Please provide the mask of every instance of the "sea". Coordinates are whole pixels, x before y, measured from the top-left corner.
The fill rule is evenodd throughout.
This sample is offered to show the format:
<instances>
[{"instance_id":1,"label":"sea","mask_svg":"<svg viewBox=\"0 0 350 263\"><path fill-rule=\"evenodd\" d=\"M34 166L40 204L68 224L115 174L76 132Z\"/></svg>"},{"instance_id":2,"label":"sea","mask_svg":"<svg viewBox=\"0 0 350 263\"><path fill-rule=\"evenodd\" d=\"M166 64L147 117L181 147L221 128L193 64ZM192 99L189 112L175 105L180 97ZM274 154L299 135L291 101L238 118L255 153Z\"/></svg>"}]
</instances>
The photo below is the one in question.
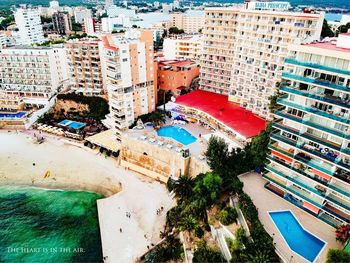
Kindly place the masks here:
<instances>
[{"instance_id":1,"label":"sea","mask_svg":"<svg viewBox=\"0 0 350 263\"><path fill-rule=\"evenodd\" d=\"M52 190L29 187L7 186L0 186L0 262L24 262L28 263L53 262L102 262L102 251L96 201L104 196L95 193L78 191Z\"/></svg>"}]
</instances>

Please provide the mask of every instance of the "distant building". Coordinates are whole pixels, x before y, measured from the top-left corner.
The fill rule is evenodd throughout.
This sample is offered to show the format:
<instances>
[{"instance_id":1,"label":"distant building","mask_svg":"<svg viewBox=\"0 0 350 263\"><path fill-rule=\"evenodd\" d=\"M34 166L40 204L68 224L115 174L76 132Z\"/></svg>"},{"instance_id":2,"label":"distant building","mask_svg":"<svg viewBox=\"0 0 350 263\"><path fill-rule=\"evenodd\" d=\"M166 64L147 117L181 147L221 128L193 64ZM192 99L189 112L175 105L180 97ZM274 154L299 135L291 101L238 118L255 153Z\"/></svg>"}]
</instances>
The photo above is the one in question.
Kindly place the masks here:
<instances>
[{"instance_id":1,"label":"distant building","mask_svg":"<svg viewBox=\"0 0 350 263\"><path fill-rule=\"evenodd\" d=\"M173 5L171 4L162 3L162 12L165 13L170 13L173 9Z\"/></svg>"},{"instance_id":2,"label":"distant building","mask_svg":"<svg viewBox=\"0 0 350 263\"><path fill-rule=\"evenodd\" d=\"M53 14L52 18L54 29L58 34L62 35L69 34L72 30L72 25L71 18L69 14L64 12L57 12Z\"/></svg>"},{"instance_id":3,"label":"distant building","mask_svg":"<svg viewBox=\"0 0 350 263\"><path fill-rule=\"evenodd\" d=\"M171 14L171 20L170 18L171 25L172 27L176 27L180 29L183 29L185 33L198 33L204 26L205 19L204 15L205 14L201 12L197 12L189 14L185 13L175 13Z\"/></svg>"},{"instance_id":4,"label":"distant building","mask_svg":"<svg viewBox=\"0 0 350 263\"><path fill-rule=\"evenodd\" d=\"M76 7L74 10L74 18L75 22L82 24L84 20L84 19L88 18L92 18L92 13L91 9L88 9L84 7Z\"/></svg>"},{"instance_id":5,"label":"distant building","mask_svg":"<svg viewBox=\"0 0 350 263\"><path fill-rule=\"evenodd\" d=\"M66 43L65 44L67 54L67 58L69 67L69 73L71 85L72 89L77 93L79 93L90 96L93 95L102 95L106 94L103 83L102 73L101 58L101 49L99 44L100 40L88 39L83 39L81 40L72 40Z\"/></svg>"},{"instance_id":6,"label":"distant building","mask_svg":"<svg viewBox=\"0 0 350 263\"><path fill-rule=\"evenodd\" d=\"M50 1L49 3L49 7L52 9L58 9L59 7L59 2L57 1Z\"/></svg>"},{"instance_id":7,"label":"distant building","mask_svg":"<svg viewBox=\"0 0 350 263\"><path fill-rule=\"evenodd\" d=\"M99 32L98 27L97 29L98 25L97 22L95 18L89 17L91 18L84 18L82 25L82 31L87 34L89 35L93 35L94 33Z\"/></svg>"},{"instance_id":8,"label":"distant building","mask_svg":"<svg viewBox=\"0 0 350 263\"><path fill-rule=\"evenodd\" d=\"M173 95L177 96L180 95L181 91L184 90L186 91L189 90L190 86L194 79L198 78L199 74L199 66L196 62L189 60L166 60L158 62L157 67L158 65L157 77L158 91L164 92L171 91ZM163 98L157 97L161 100Z\"/></svg>"},{"instance_id":9,"label":"distant building","mask_svg":"<svg viewBox=\"0 0 350 263\"><path fill-rule=\"evenodd\" d=\"M165 38L163 43L164 57L166 60L183 59L191 59L199 62L200 56L202 52L202 47L203 43L200 35L181 35L175 35Z\"/></svg>"},{"instance_id":10,"label":"distant building","mask_svg":"<svg viewBox=\"0 0 350 263\"><path fill-rule=\"evenodd\" d=\"M15 16L15 21L19 31L19 35L21 39L20 42L24 45L29 45L37 43L43 43L45 40L41 23L40 14L38 9L28 8L20 8L15 11L14 18Z\"/></svg>"},{"instance_id":11,"label":"distant building","mask_svg":"<svg viewBox=\"0 0 350 263\"><path fill-rule=\"evenodd\" d=\"M120 15L116 17L105 17L101 19L102 27L102 31L105 32L111 32L115 30L119 30L126 27L131 27L131 25L130 18L126 16L122 15Z\"/></svg>"},{"instance_id":12,"label":"distant building","mask_svg":"<svg viewBox=\"0 0 350 263\"><path fill-rule=\"evenodd\" d=\"M117 16L124 15L126 17L132 17L136 16L136 11L134 10L118 7L114 5L113 5L106 9L108 17L119 17Z\"/></svg>"},{"instance_id":13,"label":"distant building","mask_svg":"<svg viewBox=\"0 0 350 263\"><path fill-rule=\"evenodd\" d=\"M114 5L114 0L105 0L105 9L109 8L110 6Z\"/></svg>"},{"instance_id":14,"label":"distant building","mask_svg":"<svg viewBox=\"0 0 350 263\"><path fill-rule=\"evenodd\" d=\"M277 101L282 108L274 114L279 119L273 123L273 130L269 147L271 151L267 159L266 171L263 176L268 182L266 188L327 223L336 227L350 222L350 99L350 34L340 34L337 41L325 42L317 42L303 45L293 44L287 48L292 56L285 59L285 69L282 75L280 91L284 96Z\"/></svg>"},{"instance_id":15,"label":"distant building","mask_svg":"<svg viewBox=\"0 0 350 263\"><path fill-rule=\"evenodd\" d=\"M138 116L154 111L156 102L156 91L155 76L156 68L154 68L153 53L153 33L149 30L132 30L127 32L122 36L115 35L102 37L104 54L103 61L103 74L107 88L110 105L111 114L110 118L116 136L119 141L121 140L121 132L127 130L130 125L136 120Z\"/></svg>"}]
</instances>

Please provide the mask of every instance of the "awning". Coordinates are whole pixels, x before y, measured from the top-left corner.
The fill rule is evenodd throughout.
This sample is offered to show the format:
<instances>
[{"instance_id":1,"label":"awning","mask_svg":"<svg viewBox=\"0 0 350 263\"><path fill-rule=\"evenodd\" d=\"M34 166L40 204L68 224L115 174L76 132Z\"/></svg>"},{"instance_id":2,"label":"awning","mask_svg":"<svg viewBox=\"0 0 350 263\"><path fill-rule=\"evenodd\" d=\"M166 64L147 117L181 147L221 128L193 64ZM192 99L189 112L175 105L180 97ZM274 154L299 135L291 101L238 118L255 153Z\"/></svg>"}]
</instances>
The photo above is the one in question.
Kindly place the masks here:
<instances>
[{"instance_id":1,"label":"awning","mask_svg":"<svg viewBox=\"0 0 350 263\"><path fill-rule=\"evenodd\" d=\"M276 151L272 151L271 153L276 156L290 163L292 162L292 158L280 153Z\"/></svg>"},{"instance_id":2,"label":"awning","mask_svg":"<svg viewBox=\"0 0 350 263\"><path fill-rule=\"evenodd\" d=\"M329 181L330 179L331 181L331 176L327 175L326 174L319 171L315 169L312 169L312 172L316 175L321 177Z\"/></svg>"},{"instance_id":3,"label":"awning","mask_svg":"<svg viewBox=\"0 0 350 263\"><path fill-rule=\"evenodd\" d=\"M312 212L316 214L318 214L318 213L320 209L312 204L308 202L304 201L303 206L304 207Z\"/></svg>"}]
</instances>

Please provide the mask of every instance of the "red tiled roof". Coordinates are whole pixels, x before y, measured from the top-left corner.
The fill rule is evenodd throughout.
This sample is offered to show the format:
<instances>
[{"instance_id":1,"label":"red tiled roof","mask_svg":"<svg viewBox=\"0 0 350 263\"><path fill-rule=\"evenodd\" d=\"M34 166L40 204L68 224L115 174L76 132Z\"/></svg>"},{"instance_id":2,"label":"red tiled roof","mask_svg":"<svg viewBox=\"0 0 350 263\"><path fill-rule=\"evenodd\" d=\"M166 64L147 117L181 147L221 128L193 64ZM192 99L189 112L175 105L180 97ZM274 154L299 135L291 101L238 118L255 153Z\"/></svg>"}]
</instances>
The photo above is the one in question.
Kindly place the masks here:
<instances>
[{"instance_id":1,"label":"red tiled roof","mask_svg":"<svg viewBox=\"0 0 350 263\"><path fill-rule=\"evenodd\" d=\"M102 39L104 47L111 50L116 51L118 50L118 48L114 46L112 46L110 42L111 40L107 37L109 36L102 36Z\"/></svg>"},{"instance_id":2,"label":"red tiled roof","mask_svg":"<svg viewBox=\"0 0 350 263\"><path fill-rule=\"evenodd\" d=\"M181 105L196 109L204 112L221 122L243 136L247 138L253 137L259 134L263 130L264 130L267 122L261 118L249 111L241 107L235 103L229 102L227 96L206 91L200 90L196 90L186 94L180 96L176 98L176 103Z\"/></svg>"}]
</instances>

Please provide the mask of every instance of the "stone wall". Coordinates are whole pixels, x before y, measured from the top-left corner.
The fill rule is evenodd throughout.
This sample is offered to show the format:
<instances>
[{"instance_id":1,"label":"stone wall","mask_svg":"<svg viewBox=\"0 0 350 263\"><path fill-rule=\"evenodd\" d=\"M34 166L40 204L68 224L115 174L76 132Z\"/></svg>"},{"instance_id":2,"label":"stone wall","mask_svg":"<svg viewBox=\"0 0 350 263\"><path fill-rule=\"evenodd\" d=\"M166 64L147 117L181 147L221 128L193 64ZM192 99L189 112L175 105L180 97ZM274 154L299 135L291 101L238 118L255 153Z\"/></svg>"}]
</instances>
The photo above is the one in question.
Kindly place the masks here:
<instances>
[{"instance_id":1,"label":"stone wall","mask_svg":"<svg viewBox=\"0 0 350 263\"><path fill-rule=\"evenodd\" d=\"M182 175L187 174L191 176L195 176L200 173L204 173L210 169L207 164L192 157L183 157L181 152L180 154L174 150L170 150L163 146L161 147L156 144L152 144L146 141L143 141L123 134L122 139L123 142L120 159L120 164L125 167L162 182L165 184L170 176L177 178Z\"/></svg>"}]
</instances>

